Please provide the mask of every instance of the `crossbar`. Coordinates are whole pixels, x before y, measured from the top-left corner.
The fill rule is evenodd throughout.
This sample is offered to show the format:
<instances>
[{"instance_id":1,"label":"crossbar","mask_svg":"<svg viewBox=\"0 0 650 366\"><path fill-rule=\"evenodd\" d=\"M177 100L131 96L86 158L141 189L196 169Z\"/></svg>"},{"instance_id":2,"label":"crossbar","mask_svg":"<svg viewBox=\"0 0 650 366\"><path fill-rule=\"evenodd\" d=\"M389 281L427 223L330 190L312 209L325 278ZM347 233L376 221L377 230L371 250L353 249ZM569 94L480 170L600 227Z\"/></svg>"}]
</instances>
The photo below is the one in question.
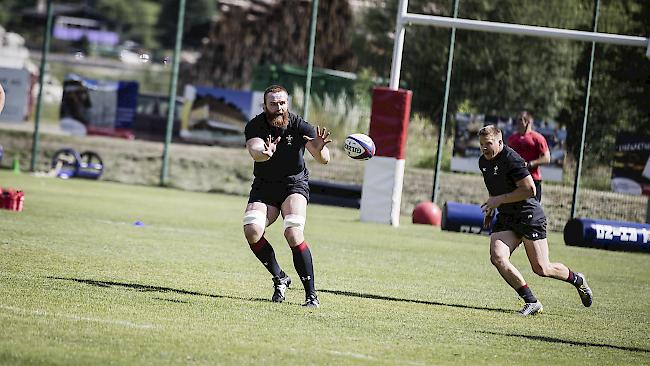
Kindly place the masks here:
<instances>
[{"instance_id":1,"label":"crossbar","mask_svg":"<svg viewBox=\"0 0 650 366\"><path fill-rule=\"evenodd\" d=\"M554 38L621 45L627 46L646 47L646 56L650 59L650 37L633 36L555 28L476 20L407 13L408 0L400 0L396 20L396 28L390 82L390 89L397 90L400 76L405 29L405 25L423 25L498 33Z\"/></svg>"},{"instance_id":2,"label":"crossbar","mask_svg":"<svg viewBox=\"0 0 650 366\"><path fill-rule=\"evenodd\" d=\"M525 25L465 19L438 16L415 14L408 13L397 19L404 25L409 24L428 25L440 27L480 31L520 35L525 35L550 38L554 38L603 43L629 46L648 47L649 38L645 37L623 35L585 31L581 31L546 27Z\"/></svg>"}]
</instances>

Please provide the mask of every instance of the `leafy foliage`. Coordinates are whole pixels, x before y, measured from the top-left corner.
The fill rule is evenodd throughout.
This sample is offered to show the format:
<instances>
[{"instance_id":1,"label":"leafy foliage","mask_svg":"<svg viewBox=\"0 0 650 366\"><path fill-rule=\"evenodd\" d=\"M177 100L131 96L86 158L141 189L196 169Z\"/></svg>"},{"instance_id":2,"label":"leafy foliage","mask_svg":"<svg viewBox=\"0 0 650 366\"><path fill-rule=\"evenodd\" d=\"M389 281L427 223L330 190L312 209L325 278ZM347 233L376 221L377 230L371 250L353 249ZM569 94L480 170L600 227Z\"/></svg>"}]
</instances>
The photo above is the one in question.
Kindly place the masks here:
<instances>
[{"instance_id":1,"label":"leafy foliage","mask_svg":"<svg viewBox=\"0 0 650 366\"><path fill-rule=\"evenodd\" d=\"M15 26L20 24L21 17L14 16L19 13L24 9L28 7L32 7L36 4L36 0L0 0L0 9L2 9L0 12L0 25L10 30Z\"/></svg>"},{"instance_id":2,"label":"leafy foliage","mask_svg":"<svg viewBox=\"0 0 650 366\"><path fill-rule=\"evenodd\" d=\"M530 110L537 118L557 120L567 126L569 147L575 151L580 140L590 45L582 42L457 30L449 108L451 116L461 106L482 113L512 116L522 109ZM587 140L595 154L595 161L600 161L611 153L616 132L622 129L640 132L650 132L650 63L641 48L598 45L592 90ZM406 31L401 77L406 86L414 92L413 109L431 116L432 122L439 123L442 110L450 30L423 26L409 26ZM542 2L531 0L508 2L489 0L461 0L459 18L473 19L590 31L594 4L591 0L564 1L552 0ZM389 76L397 3L390 2L387 6L369 9L357 27L354 44L359 53L359 64L382 76ZM602 1L599 31L644 36L650 34L650 2L635 0ZM452 1L411 0L409 4L409 13L450 16Z\"/></svg>"},{"instance_id":3,"label":"leafy foliage","mask_svg":"<svg viewBox=\"0 0 650 366\"><path fill-rule=\"evenodd\" d=\"M590 103L590 113L588 117L586 135L586 167L610 161L616 136L619 131L648 134L650 130L650 62L644 55L645 49L634 47L628 47L598 44L596 48ZM625 1L604 3L600 13L598 30L602 32L644 36L650 35L650 2ZM574 141L570 146L577 156L584 114L584 105L591 44L583 44L581 59L574 71L574 79L579 81L579 92L574 94L559 119L568 125L569 142Z\"/></svg>"},{"instance_id":4,"label":"leafy foliage","mask_svg":"<svg viewBox=\"0 0 650 366\"><path fill-rule=\"evenodd\" d=\"M202 55L196 65L186 65L181 74L183 81L192 82L200 80L202 84L234 88L246 88L251 83L253 66L257 64L279 64L286 63L302 66L307 64L309 36L309 26L311 15L311 3L302 1L255 2L256 6L251 8L231 6L227 12L222 13L209 35L209 39L202 49ZM350 47L349 36L341 30L348 29L352 23L352 12L347 0L333 0L319 2L314 60L314 66L318 67L349 71L355 66L355 57Z\"/></svg>"},{"instance_id":5,"label":"leafy foliage","mask_svg":"<svg viewBox=\"0 0 650 366\"><path fill-rule=\"evenodd\" d=\"M96 6L99 11L103 14L121 37L122 40L132 40L147 48L154 48L158 47L155 24L159 14L160 8L156 1L148 0L139 1L123 0L98 0Z\"/></svg>"},{"instance_id":6,"label":"leafy foliage","mask_svg":"<svg viewBox=\"0 0 650 366\"><path fill-rule=\"evenodd\" d=\"M203 37L207 36L209 25L213 18L217 14L216 1L212 0L189 0L185 2L185 11L183 35L183 44L189 46L196 47L200 45ZM174 47L176 36L177 23L179 8L179 0L163 0L161 6L161 12L157 22L158 34L158 39L161 45L170 49ZM202 31L203 36L197 36L193 31L198 29Z\"/></svg>"},{"instance_id":7,"label":"leafy foliage","mask_svg":"<svg viewBox=\"0 0 650 366\"><path fill-rule=\"evenodd\" d=\"M368 104L356 103L346 97L345 93L341 93L334 97L326 93L323 97L313 94L310 96L310 122L314 125L321 125L329 129L333 140L343 141L348 134L359 132L368 131L370 118L370 109ZM291 109L298 110L303 110L303 106L304 90L300 87L296 87L292 95L293 104Z\"/></svg>"}]
</instances>

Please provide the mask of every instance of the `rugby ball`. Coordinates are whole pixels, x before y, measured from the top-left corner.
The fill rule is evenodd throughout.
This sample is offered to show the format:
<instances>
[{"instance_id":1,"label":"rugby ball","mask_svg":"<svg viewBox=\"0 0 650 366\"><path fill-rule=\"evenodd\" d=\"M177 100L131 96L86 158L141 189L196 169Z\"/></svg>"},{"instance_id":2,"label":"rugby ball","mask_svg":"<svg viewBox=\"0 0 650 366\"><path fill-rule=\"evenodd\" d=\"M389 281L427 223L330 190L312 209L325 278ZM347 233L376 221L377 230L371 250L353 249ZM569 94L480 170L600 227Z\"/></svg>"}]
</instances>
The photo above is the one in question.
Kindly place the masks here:
<instances>
[{"instance_id":1,"label":"rugby ball","mask_svg":"<svg viewBox=\"0 0 650 366\"><path fill-rule=\"evenodd\" d=\"M367 160L371 158L375 155L375 145L372 139L368 136L364 134L356 133L348 136L345 140L344 145L344 149L349 157L356 160Z\"/></svg>"}]
</instances>

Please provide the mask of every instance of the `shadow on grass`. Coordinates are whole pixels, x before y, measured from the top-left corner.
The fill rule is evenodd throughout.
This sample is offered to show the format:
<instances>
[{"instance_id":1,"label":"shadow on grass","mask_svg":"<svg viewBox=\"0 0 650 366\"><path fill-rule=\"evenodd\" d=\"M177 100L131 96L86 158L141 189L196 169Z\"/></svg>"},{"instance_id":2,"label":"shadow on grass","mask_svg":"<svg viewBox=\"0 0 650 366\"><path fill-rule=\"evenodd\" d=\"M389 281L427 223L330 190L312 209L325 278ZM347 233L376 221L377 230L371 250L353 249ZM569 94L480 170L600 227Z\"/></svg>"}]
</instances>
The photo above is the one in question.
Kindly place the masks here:
<instances>
[{"instance_id":1,"label":"shadow on grass","mask_svg":"<svg viewBox=\"0 0 650 366\"><path fill-rule=\"evenodd\" d=\"M247 298L232 296L212 294L198 292L159 286L144 285L135 283L126 283L110 281L103 281L87 279L70 278L47 276L50 279L70 281L87 284L95 286L108 288L113 287L121 287L143 292L150 292L173 293L185 295L201 296L213 298L224 298L238 300L242 300L264 302L272 302L268 299L256 298ZM185 302L181 300L171 300L163 299L165 300L175 302ZM164 300L160 298L156 298L154 299Z\"/></svg>"},{"instance_id":2,"label":"shadow on grass","mask_svg":"<svg viewBox=\"0 0 650 366\"><path fill-rule=\"evenodd\" d=\"M158 297L154 297L153 299L163 301L178 303L189 303L189 301L174 299L167 299Z\"/></svg>"},{"instance_id":3,"label":"shadow on grass","mask_svg":"<svg viewBox=\"0 0 650 366\"><path fill-rule=\"evenodd\" d=\"M408 299L392 297L387 296L354 292L335 290L320 289L319 291L321 292L344 296L363 298L380 300L402 302L441 306L469 309L482 310L505 313L515 313L511 310L496 308L482 307L458 304L452 304L440 302L420 300Z\"/></svg>"},{"instance_id":4,"label":"shadow on grass","mask_svg":"<svg viewBox=\"0 0 650 366\"><path fill-rule=\"evenodd\" d=\"M596 347L609 348L613 349L626 351L637 352L650 353L650 349L646 349L634 347L626 347L600 343L582 342L569 340L565 340L557 338L543 336L539 336L523 334L516 334L500 333L488 331L478 331L478 333L481 333L493 335L522 338L539 341L571 345L589 347Z\"/></svg>"}]
</instances>

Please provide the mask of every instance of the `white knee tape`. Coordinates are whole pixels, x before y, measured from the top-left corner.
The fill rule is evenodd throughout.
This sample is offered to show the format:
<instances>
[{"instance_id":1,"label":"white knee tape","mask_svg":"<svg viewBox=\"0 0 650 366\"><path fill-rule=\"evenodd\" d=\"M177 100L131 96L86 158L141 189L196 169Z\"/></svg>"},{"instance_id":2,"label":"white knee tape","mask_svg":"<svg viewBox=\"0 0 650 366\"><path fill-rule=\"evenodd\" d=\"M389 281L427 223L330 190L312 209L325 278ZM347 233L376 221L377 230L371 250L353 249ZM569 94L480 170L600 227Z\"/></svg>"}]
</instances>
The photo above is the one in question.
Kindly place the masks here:
<instances>
[{"instance_id":1,"label":"white knee tape","mask_svg":"<svg viewBox=\"0 0 650 366\"><path fill-rule=\"evenodd\" d=\"M290 214L284 218L284 228L286 229L292 227L298 228L299 230L304 231L305 221L306 223L306 218L300 215Z\"/></svg>"},{"instance_id":2,"label":"white knee tape","mask_svg":"<svg viewBox=\"0 0 650 366\"><path fill-rule=\"evenodd\" d=\"M249 210L251 211L246 211L243 220L243 225L253 224L258 226L262 228L266 228L268 222L265 213L261 211L257 210Z\"/></svg>"}]
</instances>

